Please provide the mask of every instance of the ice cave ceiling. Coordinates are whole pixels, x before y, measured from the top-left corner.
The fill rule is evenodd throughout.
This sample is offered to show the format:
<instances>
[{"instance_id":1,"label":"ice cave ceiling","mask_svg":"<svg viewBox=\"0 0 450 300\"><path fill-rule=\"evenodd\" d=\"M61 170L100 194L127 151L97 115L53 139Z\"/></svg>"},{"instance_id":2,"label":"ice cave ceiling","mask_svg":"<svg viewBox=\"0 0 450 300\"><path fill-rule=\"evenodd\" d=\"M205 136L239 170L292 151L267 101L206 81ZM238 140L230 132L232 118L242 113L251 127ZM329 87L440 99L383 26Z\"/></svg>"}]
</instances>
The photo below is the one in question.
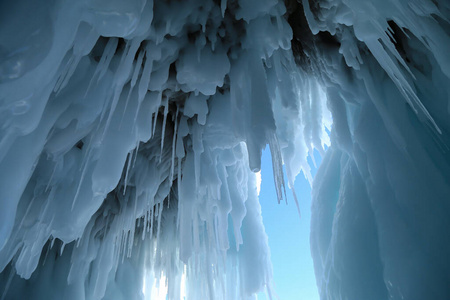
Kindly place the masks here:
<instances>
[{"instance_id":1,"label":"ice cave ceiling","mask_svg":"<svg viewBox=\"0 0 450 300\"><path fill-rule=\"evenodd\" d=\"M0 2L0 299L149 299L142 287L144 281L167 284L167 299L254 299L260 290L273 295L270 255L253 174L261 168L261 149L270 146L278 201L283 199L297 176L306 176L312 185L311 252L321 299L375 300L388 299L450 299L450 60L450 2L446 0L96 0L21 0ZM313 181L306 157L317 149L324 159Z\"/></svg>"}]
</instances>

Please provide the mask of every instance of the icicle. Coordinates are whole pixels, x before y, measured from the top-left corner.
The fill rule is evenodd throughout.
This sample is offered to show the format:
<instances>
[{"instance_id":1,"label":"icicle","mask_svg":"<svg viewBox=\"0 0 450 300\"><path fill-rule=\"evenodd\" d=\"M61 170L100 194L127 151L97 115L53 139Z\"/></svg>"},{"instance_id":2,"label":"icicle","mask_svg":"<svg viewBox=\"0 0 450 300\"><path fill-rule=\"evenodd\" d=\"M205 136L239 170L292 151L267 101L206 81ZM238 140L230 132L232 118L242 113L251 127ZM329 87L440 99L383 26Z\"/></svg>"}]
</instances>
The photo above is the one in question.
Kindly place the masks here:
<instances>
[{"instance_id":1,"label":"icicle","mask_svg":"<svg viewBox=\"0 0 450 300\"><path fill-rule=\"evenodd\" d=\"M154 136L156 128L156 125L158 117L159 113L158 115L158 110L157 110L154 115L154 119L153 119L154 121L153 126L152 137ZM154 106L159 108L161 106L162 98L162 93L161 91L158 95L158 102L156 106Z\"/></svg>"},{"instance_id":2,"label":"icicle","mask_svg":"<svg viewBox=\"0 0 450 300\"><path fill-rule=\"evenodd\" d=\"M143 227L142 234L142 242L145 238L145 234L147 230L148 214L148 209L146 212L145 210L143 224L142 229Z\"/></svg>"},{"instance_id":3,"label":"icicle","mask_svg":"<svg viewBox=\"0 0 450 300\"><path fill-rule=\"evenodd\" d=\"M125 195L128 184L128 180L129 172L131 167L131 163L132 157L134 152L132 151L128 153L126 164L126 173L123 185L124 185L124 188L123 195ZM137 153L136 151L136 155L137 157Z\"/></svg>"},{"instance_id":4,"label":"icicle","mask_svg":"<svg viewBox=\"0 0 450 300\"><path fill-rule=\"evenodd\" d=\"M221 9L222 17L226 16L225 15L225 13L227 6L227 0L221 0Z\"/></svg>"},{"instance_id":5,"label":"icicle","mask_svg":"<svg viewBox=\"0 0 450 300\"><path fill-rule=\"evenodd\" d=\"M24 223L28 215L35 200L35 199L34 195L27 207L27 209L18 227L18 229L21 229L23 227L23 223ZM52 240L52 244L54 241L55 240Z\"/></svg>"},{"instance_id":6,"label":"icicle","mask_svg":"<svg viewBox=\"0 0 450 300\"><path fill-rule=\"evenodd\" d=\"M150 56L151 55L146 55L146 60L139 84L138 89L138 102L136 111L134 119L134 123L136 123L137 118L144 98L148 90L148 86L150 81L151 73L153 66L153 61ZM147 49L146 53L149 54L150 49Z\"/></svg>"},{"instance_id":7,"label":"icicle","mask_svg":"<svg viewBox=\"0 0 450 300\"><path fill-rule=\"evenodd\" d=\"M200 125L195 124L193 127L193 135L192 137L194 154L194 158L195 180L196 186L197 188L200 184L201 166L200 168L201 158L201 154L202 154L204 150L202 140L202 130L200 126Z\"/></svg>"},{"instance_id":8,"label":"icicle","mask_svg":"<svg viewBox=\"0 0 450 300\"><path fill-rule=\"evenodd\" d=\"M294 184L292 183L291 187L290 187L292 191L294 199L298 212L300 218L302 217L301 212L299 205L298 199L295 191Z\"/></svg>"},{"instance_id":9,"label":"icicle","mask_svg":"<svg viewBox=\"0 0 450 300\"><path fill-rule=\"evenodd\" d=\"M62 256L65 248L65 244L66 245L63 241L61 247L60 252L60 256Z\"/></svg>"},{"instance_id":10,"label":"icicle","mask_svg":"<svg viewBox=\"0 0 450 300\"><path fill-rule=\"evenodd\" d=\"M139 151L139 149L140 143L138 142L136 146L135 151L134 159L132 167L134 169L136 162Z\"/></svg>"},{"instance_id":11,"label":"icicle","mask_svg":"<svg viewBox=\"0 0 450 300\"><path fill-rule=\"evenodd\" d=\"M271 134L269 140L269 145L271 153L272 159L272 163L273 173L278 201L279 204L283 197L283 192L285 196L286 205L287 204L287 200L285 187L283 170L282 163L281 151L280 151L278 142L275 134Z\"/></svg>"},{"instance_id":12,"label":"icicle","mask_svg":"<svg viewBox=\"0 0 450 300\"><path fill-rule=\"evenodd\" d=\"M155 204L152 204L152 206L150 212L150 241L154 240L153 239L154 218L154 212Z\"/></svg>"},{"instance_id":13,"label":"icicle","mask_svg":"<svg viewBox=\"0 0 450 300\"><path fill-rule=\"evenodd\" d=\"M198 214L194 214L193 219L193 229L194 247L194 251L196 254L200 253L200 232L201 232L199 228L200 227L199 223L199 219Z\"/></svg>"},{"instance_id":14,"label":"icicle","mask_svg":"<svg viewBox=\"0 0 450 300\"><path fill-rule=\"evenodd\" d=\"M87 170L88 166L88 164L86 163L83 168L82 171L80 178L75 195L72 203L71 210L72 211L73 211L81 189L82 184L86 175Z\"/></svg>"},{"instance_id":15,"label":"icicle","mask_svg":"<svg viewBox=\"0 0 450 300\"><path fill-rule=\"evenodd\" d=\"M133 61L137 50L141 42L137 39L133 39L131 43L126 45L126 48L123 53L121 59L117 72L115 74L114 81L113 96L109 113L105 126L102 139L103 139L108 129L114 113L118 103L119 98L127 79L133 65Z\"/></svg>"},{"instance_id":16,"label":"icicle","mask_svg":"<svg viewBox=\"0 0 450 300\"><path fill-rule=\"evenodd\" d=\"M61 90L65 87L69 80L71 78L75 71L81 58L81 56L71 56L68 61L61 75L57 81L54 88L54 92L58 95Z\"/></svg>"},{"instance_id":17,"label":"icicle","mask_svg":"<svg viewBox=\"0 0 450 300\"><path fill-rule=\"evenodd\" d=\"M125 233L124 231L123 237L121 243L122 257L121 262L123 263L125 258L126 252L126 247L128 239L129 233L128 229ZM123 226L122 227L123 229Z\"/></svg>"},{"instance_id":18,"label":"icicle","mask_svg":"<svg viewBox=\"0 0 450 300\"><path fill-rule=\"evenodd\" d=\"M46 186L45 191L46 192L47 192L53 179L53 178L58 166L58 162L55 162L55 164L51 175Z\"/></svg>"},{"instance_id":19,"label":"icicle","mask_svg":"<svg viewBox=\"0 0 450 300\"><path fill-rule=\"evenodd\" d=\"M180 225L180 218L182 201L181 188L181 161L180 157L177 161L177 167L178 165L177 172L177 182L178 200L178 211L177 215L176 228L179 229Z\"/></svg>"},{"instance_id":20,"label":"icicle","mask_svg":"<svg viewBox=\"0 0 450 300\"><path fill-rule=\"evenodd\" d=\"M119 128L121 128L125 114L126 110L127 109L131 94L137 81L138 76L142 66L143 56L144 58L145 51L140 51L138 57L131 80L130 87L125 103L125 107L124 107L120 124ZM140 105L139 106L140 102L139 100L138 108L136 113L135 120L136 122L136 120Z\"/></svg>"},{"instance_id":21,"label":"icicle","mask_svg":"<svg viewBox=\"0 0 450 300\"><path fill-rule=\"evenodd\" d=\"M108 214L106 217L105 223L103 231L103 236L106 236L108 227L109 226L109 222L111 217L111 214Z\"/></svg>"},{"instance_id":22,"label":"icicle","mask_svg":"<svg viewBox=\"0 0 450 300\"><path fill-rule=\"evenodd\" d=\"M439 135L443 133L435 121L426 108L417 96L413 89L401 72L397 64L395 63L384 49L381 43L377 40L373 41L372 40L368 41L364 41L382 67L386 72L391 79L395 84L400 92L417 115L420 110L430 122Z\"/></svg>"},{"instance_id":23,"label":"icicle","mask_svg":"<svg viewBox=\"0 0 450 300\"><path fill-rule=\"evenodd\" d=\"M8 276L7 282L6 282L4 290L2 295L1 300L5 300L8 292L11 285L11 283L15 275L16 275L14 267L13 269L12 267Z\"/></svg>"},{"instance_id":24,"label":"icicle","mask_svg":"<svg viewBox=\"0 0 450 300\"><path fill-rule=\"evenodd\" d=\"M170 187L172 186L174 171L175 158L176 142L177 137L178 119L179 108L177 105L177 110L175 115L174 124L175 122L174 128L172 145L171 164L169 179L169 183Z\"/></svg>"},{"instance_id":25,"label":"icicle","mask_svg":"<svg viewBox=\"0 0 450 300\"><path fill-rule=\"evenodd\" d=\"M161 152L159 160L160 164L163 155L163 151L165 136L166 123L167 119L169 103L168 97L164 102L163 107L164 105L164 112L162 128L161 141Z\"/></svg>"},{"instance_id":26,"label":"icicle","mask_svg":"<svg viewBox=\"0 0 450 300\"><path fill-rule=\"evenodd\" d=\"M91 87L94 82L95 79L97 79L96 82L97 83L102 79L108 69L110 63L113 57L118 45L118 38L111 37L108 41L107 45L106 45L102 56L94 72L84 96L86 97L87 93L89 92Z\"/></svg>"},{"instance_id":27,"label":"icicle","mask_svg":"<svg viewBox=\"0 0 450 300\"><path fill-rule=\"evenodd\" d=\"M143 100L146 93L147 93L149 82L150 82L151 74L153 67L153 60L150 54L151 52L150 46L151 44L149 43L146 48L146 59L141 77L138 88L138 100L139 104Z\"/></svg>"},{"instance_id":28,"label":"icicle","mask_svg":"<svg viewBox=\"0 0 450 300\"><path fill-rule=\"evenodd\" d=\"M128 257L131 257L132 250L133 246L135 233L136 223L136 217L138 198L138 196L135 192L135 198L134 196L135 201L134 205L134 209L131 220L132 226L131 224L131 229L130 240L128 248Z\"/></svg>"},{"instance_id":29,"label":"icicle","mask_svg":"<svg viewBox=\"0 0 450 300\"><path fill-rule=\"evenodd\" d=\"M163 202L159 202L158 210L157 231L156 241L157 245L159 245L160 235L161 224L161 220L163 208ZM163 201L162 199L161 201Z\"/></svg>"},{"instance_id":30,"label":"icicle","mask_svg":"<svg viewBox=\"0 0 450 300\"><path fill-rule=\"evenodd\" d=\"M148 208L151 209L147 211L148 215L147 222L147 229L146 227L147 232L150 232L150 230L154 229L150 226L152 226L151 221L152 213L153 215L152 208L150 207ZM153 203L152 206L153 207Z\"/></svg>"}]
</instances>

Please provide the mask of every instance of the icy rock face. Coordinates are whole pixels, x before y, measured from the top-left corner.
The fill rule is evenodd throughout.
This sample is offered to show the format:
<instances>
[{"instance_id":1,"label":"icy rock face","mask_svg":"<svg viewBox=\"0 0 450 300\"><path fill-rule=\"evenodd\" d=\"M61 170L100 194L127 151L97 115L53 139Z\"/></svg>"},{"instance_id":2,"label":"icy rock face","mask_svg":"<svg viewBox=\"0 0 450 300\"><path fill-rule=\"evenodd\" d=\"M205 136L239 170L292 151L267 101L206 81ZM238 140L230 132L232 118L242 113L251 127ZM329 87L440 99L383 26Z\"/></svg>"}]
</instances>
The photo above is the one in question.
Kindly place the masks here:
<instances>
[{"instance_id":1,"label":"icy rock face","mask_svg":"<svg viewBox=\"0 0 450 300\"><path fill-rule=\"evenodd\" d=\"M322 299L450 299L450 264L448 258L450 251L449 219L450 211L449 107L450 95L449 53L450 46L449 1L310 1L304 0L303 4L306 20L298 21L298 28L293 26L297 44L297 61L305 61L305 51L311 63L304 63L309 70L322 77L333 118L332 146L328 151L314 181L311 232L311 246L319 291ZM304 23L308 23L313 34L298 36Z\"/></svg>"},{"instance_id":2,"label":"icy rock face","mask_svg":"<svg viewBox=\"0 0 450 300\"><path fill-rule=\"evenodd\" d=\"M318 80L298 68L291 50L292 29L288 23L285 3L273 0L257 1L198 0L190 1L103 0L81 1L23 1L0 3L0 272L1 299L148 299L157 287L166 287L169 299L239 299L249 299L264 289L271 293L271 272L270 256L256 192L254 171L260 170L261 150L269 143L272 153L279 201L283 196L282 162L286 162L290 186L301 169L311 179L305 157L310 149L321 149L328 140L322 120L330 126L331 119L325 106L326 97Z\"/></svg>"}]
</instances>

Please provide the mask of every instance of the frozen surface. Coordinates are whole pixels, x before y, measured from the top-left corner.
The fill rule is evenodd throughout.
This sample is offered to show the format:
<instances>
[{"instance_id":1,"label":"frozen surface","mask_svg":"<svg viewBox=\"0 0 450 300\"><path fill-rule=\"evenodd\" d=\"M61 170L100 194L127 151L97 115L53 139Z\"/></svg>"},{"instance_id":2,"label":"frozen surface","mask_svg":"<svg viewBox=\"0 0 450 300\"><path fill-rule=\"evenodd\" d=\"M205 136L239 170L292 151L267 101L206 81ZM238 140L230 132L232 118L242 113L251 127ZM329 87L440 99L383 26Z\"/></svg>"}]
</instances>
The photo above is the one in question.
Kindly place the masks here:
<instances>
[{"instance_id":1,"label":"frozen surface","mask_svg":"<svg viewBox=\"0 0 450 300\"><path fill-rule=\"evenodd\" d=\"M270 254L256 191L255 174L260 168L261 151L269 143L274 156L274 167L279 200L284 197L283 160L290 165L290 183L305 165L302 160L313 139L317 148L328 141L321 120L304 120L314 98L312 93L300 94L303 88L320 89L319 83L302 72L295 63L291 47L292 31L287 21L285 3L273 1L190 1L25 1L2 3L0 9L0 177L1 208L0 213L0 296L4 299L44 298L49 299L139 299L167 293L170 299L180 299L180 293L191 299L250 299L262 290L272 294ZM326 97L321 97L313 109L319 118L325 108Z\"/></svg>"},{"instance_id":2,"label":"frozen surface","mask_svg":"<svg viewBox=\"0 0 450 300\"><path fill-rule=\"evenodd\" d=\"M306 158L315 148L325 157L313 184L311 245L319 291L323 299L450 299L449 229L450 197L449 121L450 105L450 4L444 0L383 1L355 0L282 1L268 0L194 0L190 1L102 0L65 1L23 0L0 2L0 297L7 299L146 299L159 292L173 299L254 299L262 289L272 294L270 253L260 211L254 173L261 169L261 151L268 143L273 159L274 182L279 202L301 171L311 183L312 177ZM286 167L287 183L283 177L282 164Z\"/></svg>"},{"instance_id":3,"label":"frozen surface","mask_svg":"<svg viewBox=\"0 0 450 300\"><path fill-rule=\"evenodd\" d=\"M314 1L314 6L304 0L305 14L314 37L315 50L307 50L312 60L311 67L319 73L325 87L334 128L331 134L331 147L327 152L313 184L311 236L311 249L315 264L317 284L322 299L450 299L450 262L447 257L450 252L450 237L447 232L450 225L450 180L449 137L450 87L449 64L450 34L448 1Z\"/></svg>"}]
</instances>

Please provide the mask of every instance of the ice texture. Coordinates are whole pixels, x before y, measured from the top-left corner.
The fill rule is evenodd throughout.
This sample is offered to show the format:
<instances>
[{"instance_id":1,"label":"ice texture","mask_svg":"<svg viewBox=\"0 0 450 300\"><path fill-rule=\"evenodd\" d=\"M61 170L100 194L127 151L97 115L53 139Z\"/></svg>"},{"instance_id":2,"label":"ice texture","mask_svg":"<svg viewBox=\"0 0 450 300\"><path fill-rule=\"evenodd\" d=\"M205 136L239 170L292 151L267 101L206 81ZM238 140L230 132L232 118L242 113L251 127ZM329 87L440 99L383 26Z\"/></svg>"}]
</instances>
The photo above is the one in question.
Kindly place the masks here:
<instances>
[{"instance_id":1,"label":"ice texture","mask_svg":"<svg viewBox=\"0 0 450 300\"><path fill-rule=\"evenodd\" d=\"M0 298L5 299L146 299L158 293L167 293L169 299L180 299L181 293L189 299L252 299L261 291L272 293L272 266L257 195L254 171L260 170L261 151L269 143L273 156L279 202L284 196L283 160L289 165L289 185L302 169L309 174L305 160L307 151L329 142L321 118L326 96L313 103L321 86L317 80L308 76L296 65L291 48L292 30L287 21L285 3L277 1L148 1L144 0L36 1L26 0L0 4L0 269ZM307 113L317 111L313 121ZM302 93L304 86L314 92Z\"/></svg>"},{"instance_id":2,"label":"ice texture","mask_svg":"<svg viewBox=\"0 0 450 300\"><path fill-rule=\"evenodd\" d=\"M270 145L277 196L280 203L300 172L313 184L311 247L321 299L450 299L449 227L450 171L449 147L450 81L450 4L445 0L301 0L193 0L189 1L139 0L22 0L0 2L0 299L154 299L158 294L169 299L254 299L261 290L273 295L271 257L258 202L255 172L261 169L261 150ZM325 157L314 181L306 157L316 149ZM288 177L283 178L283 163Z\"/></svg>"},{"instance_id":3,"label":"ice texture","mask_svg":"<svg viewBox=\"0 0 450 300\"><path fill-rule=\"evenodd\" d=\"M333 120L332 141L313 183L313 194L311 232L311 249L314 261L317 284L322 299L450 299L450 264L448 258L450 251L450 238L448 234L450 209L449 111L450 89L449 63L450 37L450 6L448 1L360 1L356 0L312 1L303 0L303 6L307 22L313 34L300 40L311 62L308 66L322 78ZM313 40L314 48L307 43L308 39Z\"/></svg>"}]
</instances>

